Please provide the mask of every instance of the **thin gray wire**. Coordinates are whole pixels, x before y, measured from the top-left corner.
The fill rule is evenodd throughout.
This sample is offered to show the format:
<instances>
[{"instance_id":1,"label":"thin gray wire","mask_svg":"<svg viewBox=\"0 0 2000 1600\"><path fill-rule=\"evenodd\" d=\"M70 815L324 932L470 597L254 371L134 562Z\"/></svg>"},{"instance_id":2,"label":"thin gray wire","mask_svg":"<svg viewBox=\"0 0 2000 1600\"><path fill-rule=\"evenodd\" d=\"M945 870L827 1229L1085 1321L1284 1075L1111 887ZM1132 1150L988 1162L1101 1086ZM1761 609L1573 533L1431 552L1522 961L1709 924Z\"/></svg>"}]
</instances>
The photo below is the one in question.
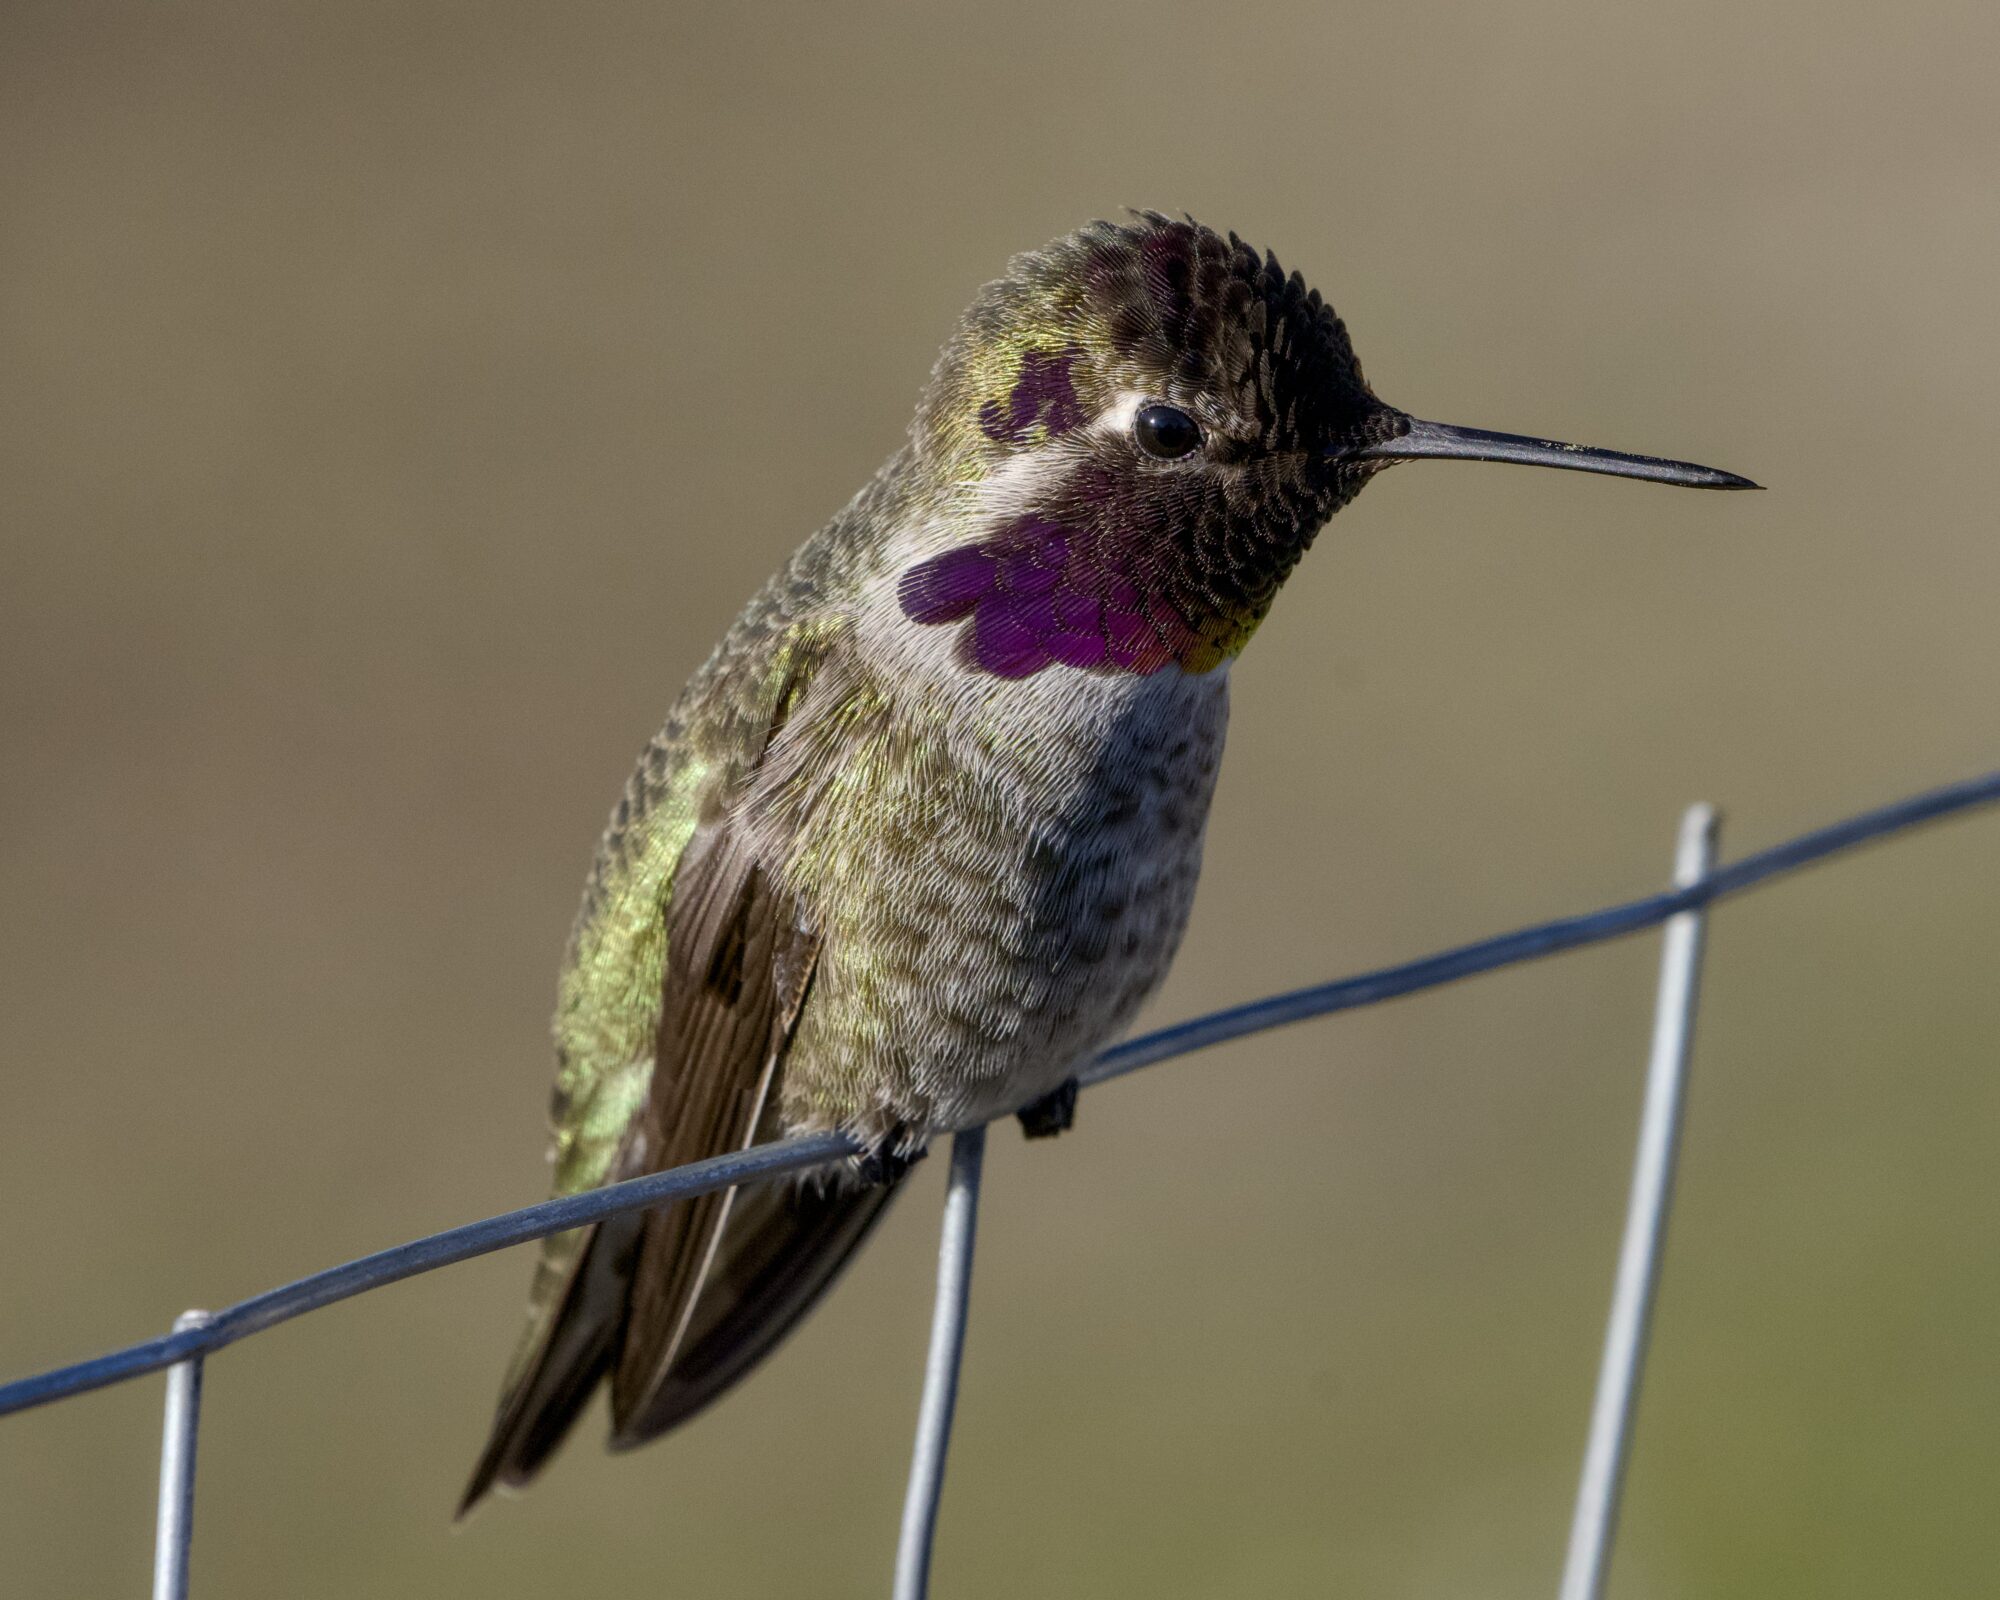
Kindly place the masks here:
<instances>
[{"instance_id":1,"label":"thin gray wire","mask_svg":"<svg viewBox=\"0 0 2000 1600\"><path fill-rule=\"evenodd\" d=\"M1601 1600L1609 1567L1670 1212L1683 1117L1705 935L1705 910L1694 908L1667 922L1641 1122L1624 1231L1559 1600ZM1673 882L1680 888L1698 883L1714 869L1719 823L1715 809L1705 804L1689 808L1679 832Z\"/></svg>"},{"instance_id":2,"label":"thin gray wire","mask_svg":"<svg viewBox=\"0 0 2000 1600\"><path fill-rule=\"evenodd\" d=\"M193 1499L204 1359L197 1354L169 1368L165 1406L156 1531L153 1600L186 1600L189 1584L189 1560L193 1523ZM188 1332L204 1327L208 1313L191 1309L176 1319L175 1332Z\"/></svg>"},{"instance_id":3,"label":"thin gray wire","mask_svg":"<svg viewBox=\"0 0 2000 1600\"><path fill-rule=\"evenodd\" d=\"M967 1318L986 1130L982 1125L953 1136L950 1173L942 1223L936 1296L915 1440L896 1557L893 1600L927 1600L931 1561L958 1388Z\"/></svg>"},{"instance_id":4,"label":"thin gray wire","mask_svg":"<svg viewBox=\"0 0 2000 1600\"><path fill-rule=\"evenodd\" d=\"M1898 801L1743 858L1693 885L1587 914L1552 921L1409 962L1203 1016L1128 1042L1103 1053L1079 1078L1085 1086L1259 1031L1424 990L1520 962L1631 934L1873 840L2000 801L2000 770ZM348 1297L473 1257L648 1206L829 1163L857 1153L856 1142L843 1134L821 1134L785 1140L487 1218L342 1264L228 1307L202 1327L175 1332L0 1386L1 1416L156 1371Z\"/></svg>"}]
</instances>

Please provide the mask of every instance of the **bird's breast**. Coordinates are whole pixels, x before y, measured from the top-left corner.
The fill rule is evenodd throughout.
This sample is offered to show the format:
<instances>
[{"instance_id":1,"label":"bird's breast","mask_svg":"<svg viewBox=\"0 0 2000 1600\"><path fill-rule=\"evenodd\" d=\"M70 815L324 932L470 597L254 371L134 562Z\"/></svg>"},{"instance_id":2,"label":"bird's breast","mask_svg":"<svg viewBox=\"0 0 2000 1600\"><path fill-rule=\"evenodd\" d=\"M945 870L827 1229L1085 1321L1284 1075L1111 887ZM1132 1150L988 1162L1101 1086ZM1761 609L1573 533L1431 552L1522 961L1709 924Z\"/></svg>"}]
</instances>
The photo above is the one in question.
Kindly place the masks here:
<instances>
[{"instance_id":1,"label":"bird's breast","mask_svg":"<svg viewBox=\"0 0 2000 1600\"><path fill-rule=\"evenodd\" d=\"M821 931L820 970L784 1076L786 1118L795 1126L858 1125L872 1135L900 1122L929 1133L978 1121L1047 1092L1120 1031L1163 975L1188 919L1226 723L1226 673L1191 676L1172 669L1135 681L1066 670L1011 684L980 683L958 692L884 690L884 711L849 755L801 834L793 865L796 889Z\"/></svg>"}]
</instances>

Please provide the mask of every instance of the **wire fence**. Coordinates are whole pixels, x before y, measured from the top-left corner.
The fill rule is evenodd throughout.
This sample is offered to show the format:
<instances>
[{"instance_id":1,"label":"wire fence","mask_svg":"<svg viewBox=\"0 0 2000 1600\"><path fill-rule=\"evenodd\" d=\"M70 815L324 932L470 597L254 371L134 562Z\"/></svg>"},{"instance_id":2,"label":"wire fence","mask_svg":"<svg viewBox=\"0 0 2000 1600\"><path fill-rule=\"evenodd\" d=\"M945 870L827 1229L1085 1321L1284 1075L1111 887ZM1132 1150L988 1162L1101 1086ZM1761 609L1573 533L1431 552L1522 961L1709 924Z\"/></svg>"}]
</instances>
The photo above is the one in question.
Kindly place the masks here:
<instances>
[{"instance_id":1,"label":"wire fence","mask_svg":"<svg viewBox=\"0 0 2000 1600\"><path fill-rule=\"evenodd\" d=\"M1488 971L1665 925L1661 973L1627 1213L1559 1600L1600 1600L1605 1590L1666 1233L1698 998L1706 909L1714 902L1861 845L2000 801L2000 770L1855 816L1717 867L1718 818L1711 806L1696 805L1681 820L1671 888L1665 893L1522 929L1413 961L1213 1013L1129 1041L1101 1054L1078 1077L1085 1087L1235 1038L1436 987ZM277 1324L418 1274L627 1212L825 1165L861 1153L857 1140L835 1132L783 1140L484 1219L336 1266L213 1313L186 1311L169 1334L0 1386L0 1417L164 1369L168 1371L155 1548L154 1600L185 1600L188 1592L196 1455L205 1356ZM978 1127L954 1135L940 1249L938 1283L911 1469L894 1569L893 1600L925 1598L967 1325L985 1131Z\"/></svg>"}]
</instances>

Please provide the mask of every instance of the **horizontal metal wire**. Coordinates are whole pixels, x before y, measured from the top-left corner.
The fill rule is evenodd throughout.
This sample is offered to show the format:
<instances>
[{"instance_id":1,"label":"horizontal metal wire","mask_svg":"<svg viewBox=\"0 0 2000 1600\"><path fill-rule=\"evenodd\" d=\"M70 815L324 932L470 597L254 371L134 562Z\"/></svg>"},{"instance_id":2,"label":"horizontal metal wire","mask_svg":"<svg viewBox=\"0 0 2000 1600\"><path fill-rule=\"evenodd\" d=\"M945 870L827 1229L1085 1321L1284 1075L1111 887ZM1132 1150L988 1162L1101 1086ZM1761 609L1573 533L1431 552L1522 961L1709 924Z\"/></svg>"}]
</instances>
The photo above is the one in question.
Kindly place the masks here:
<instances>
[{"instance_id":1,"label":"horizontal metal wire","mask_svg":"<svg viewBox=\"0 0 2000 1600\"><path fill-rule=\"evenodd\" d=\"M1388 1000L1507 966L1627 935L1658 925L1677 913L1705 905L1865 843L2000 800L2000 770L1868 811L1740 859L1692 885L1589 913L1551 921L1405 963L1219 1011L1145 1035L1109 1049L1078 1076L1081 1085L1094 1085L1167 1059L1273 1027Z\"/></svg>"},{"instance_id":2,"label":"horizontal metal wire","mask_svg":"<svg viewBox=\"0 0 2000 1600\"><path fill-rule=\"evenodd\" d=\"M843 1134L821 1134L763 1145L572 1196L566 1196L445 1231L342 1264L236 1304L214 1315L205 1326L176 1332L0 1388L0 1416L136 1377L214 1350L298 1316L402 1279L649 1205L691 1197L744 1182L819 1166L858 1153L858 1142Z\"/></svg>"},{"instance_id":3,"label":"horizontal metal wire","mask_svg":"<svg viewBox=\"0 0 2000 1600\"><path fill-rule=\"evenodd\" d=\"M1634 933L1869 841L2000 801L2000 770L1867 812L1741 859L1686 887L1582 915L1559 919L1412 961L1203 1016L1129 1041L1102 1054L1078 1076L1088 1086L1247 1034L1416 992L1510 965ZM834 1132L784 1140L528 1207L442 1232L329 1269L218 1311L207 1323L0 1386L0 1417L159 1370L330 1304L421 1273L618 1214L837 1161L860 1152L853 1137Z\"/></svg>"}]
</instances>

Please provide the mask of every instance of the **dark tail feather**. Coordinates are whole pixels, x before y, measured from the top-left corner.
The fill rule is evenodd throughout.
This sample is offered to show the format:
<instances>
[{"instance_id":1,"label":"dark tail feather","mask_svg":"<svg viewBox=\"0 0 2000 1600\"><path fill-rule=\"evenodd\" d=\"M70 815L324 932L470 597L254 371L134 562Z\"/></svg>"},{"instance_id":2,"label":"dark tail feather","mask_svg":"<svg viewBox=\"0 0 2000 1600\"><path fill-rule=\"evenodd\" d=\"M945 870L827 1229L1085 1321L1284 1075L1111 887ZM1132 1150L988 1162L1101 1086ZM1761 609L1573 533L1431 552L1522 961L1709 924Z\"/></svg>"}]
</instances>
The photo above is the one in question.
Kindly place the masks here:
<instances>
[{"instance_id":1,"label":"dark tail feather","mask_svg":"<svg viewBox=\"0 0 2000 1600\"><path fill-rule=\"evenodd\" d=\"M761 1361L818 1301L885 1211L897 1185L889 1183L860 1187L773 1183L739 1191L689 1326L666 1375L649 1389L643 1409L615 1418L611 1447L622 1451L647 1442L693 1416Z\"/></svg>"},{"instance_id":2,"label":"dark tail feather","mask_svg":"<svg viewBox=\"0 0 2000 1600\"><path fill-rule=\"evenodd\" d=\"M629 1261L641 1219L630 1216L597 1226L578 1258L554 1312L545 1323L540 1344L503 1395L487 1443L473 1471L455 1516L462 1520L494 1486L521 1487L529 1482L557 1449L615 1358L622 1326Z\"/></svg>"},{"instance_id":3,"label":"dark tail feather","mask_svg":"<svg viewBox=\"0 0 2000 1600\"><path fill-rule=\"evenodd\" d=\"M611 1448L626 1450L668 1431L718 1397L775 1347L827 1290L889 1204L895 1184L855 1188L781 1182L738 1190L708 1277L673 1363L638 1416L615 1417ZM619 1360L626 1323L626 1300L643 1218L631 1216L600 1225L576 1263L540 1346L502 1399L490 1436L456 1513L461 1520L494 1486L525 1487L554 1453L602 1380Z\"/></svg>"}]
</instances>

